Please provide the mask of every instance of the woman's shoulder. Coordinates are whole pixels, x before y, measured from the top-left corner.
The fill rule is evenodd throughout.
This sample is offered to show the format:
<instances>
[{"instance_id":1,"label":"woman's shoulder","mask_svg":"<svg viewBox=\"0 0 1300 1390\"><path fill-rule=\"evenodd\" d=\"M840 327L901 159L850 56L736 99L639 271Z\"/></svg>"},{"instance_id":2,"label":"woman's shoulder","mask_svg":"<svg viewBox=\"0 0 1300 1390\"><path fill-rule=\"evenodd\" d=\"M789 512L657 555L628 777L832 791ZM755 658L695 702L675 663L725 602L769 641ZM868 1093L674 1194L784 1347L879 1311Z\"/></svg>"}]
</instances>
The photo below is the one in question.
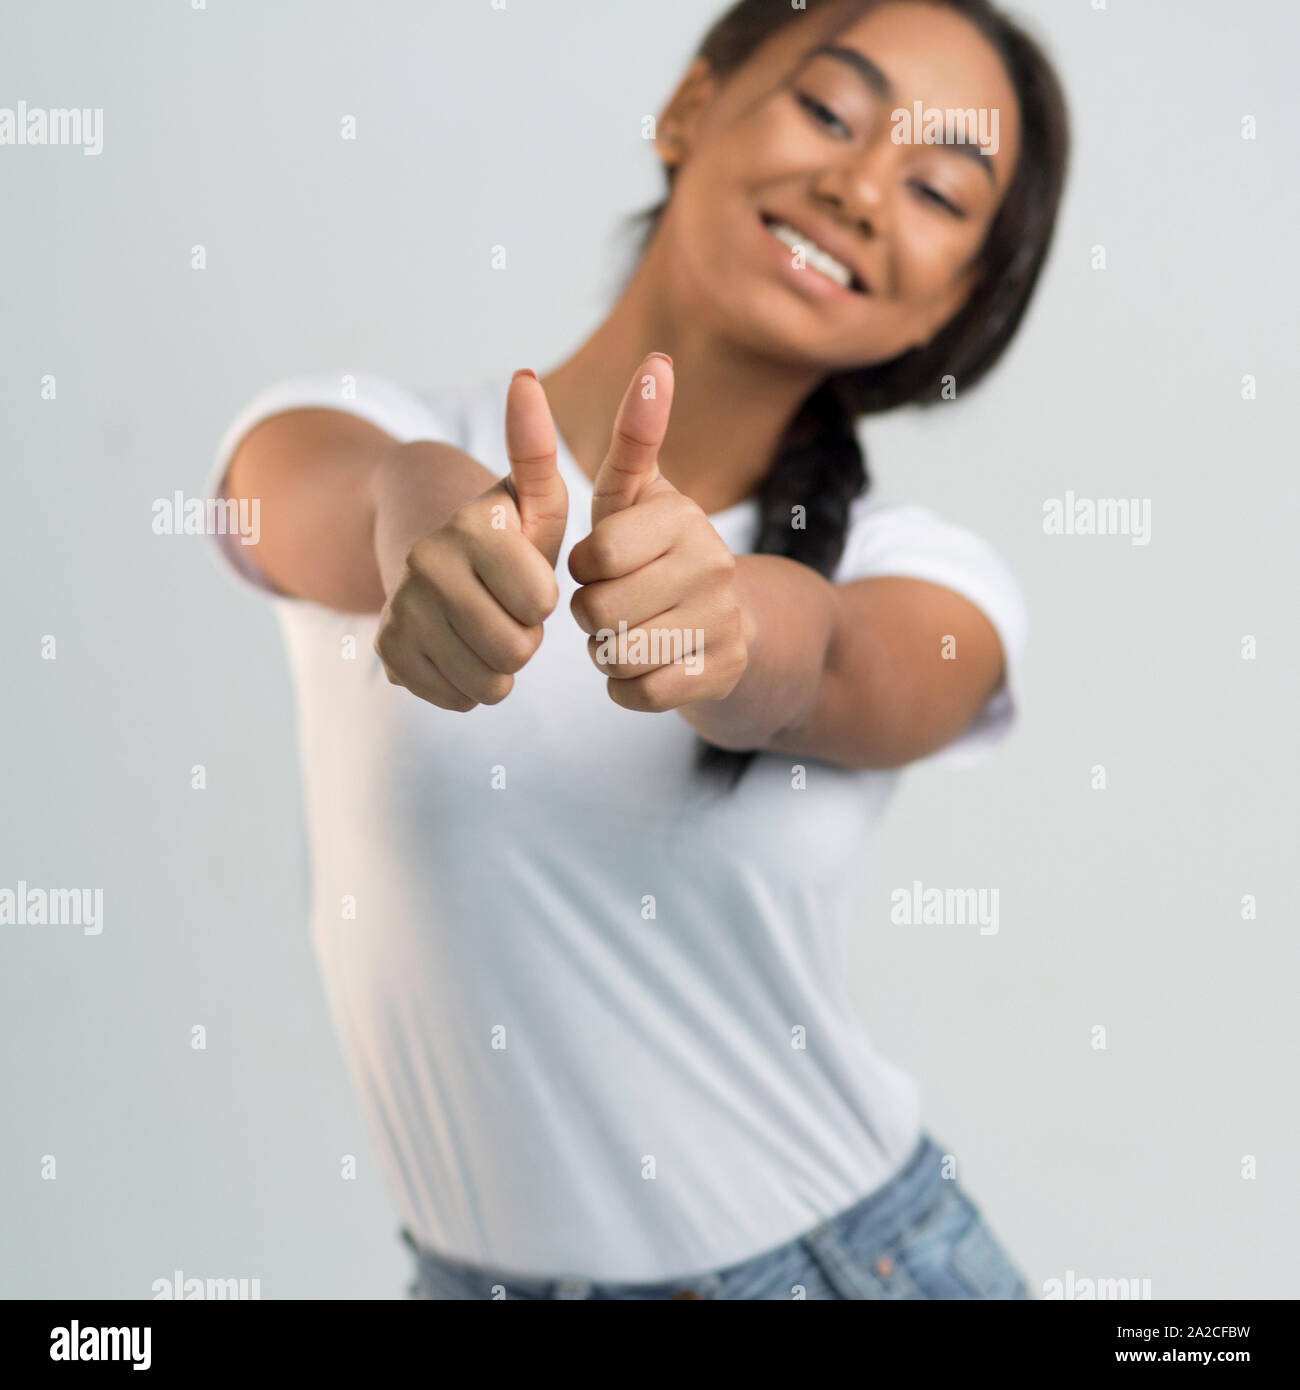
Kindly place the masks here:
<instances>
[{"instance_id":1,"label":"woman's shoulder","mask_svg":"<svg viewBox=\"0 0 1300 1390\"><path fill-rule=\"evenodd\" d=\"M840 583L862 578L896 576L918 578L949 587L966 596L988 613L1011 646L1022 645L1028 624L1028 606L1022 586L1013 568L990 540L971 527L943 515L926 505L867 493L851 503L844 550L834 578Z\"/></svg>"},{"instance_id":2,"label":"woman's shoulder","mask_svg":"<svg viewBox=\"0 0 1300 1390\"><path fill-rule=\"evenodd\" d=\"M907 556L926 557L933 561L945 557L955 562L963 559L1008 568L992 542L972 528L921 503L883 496L870 492L857 498L850 504L841 568L870 568L877 563L896 563Z\"/></svg>"},{"instance_id":3,"label":"woman's shoulder","mask_svg":"<svg viewBox=\"0 0 1300 1390\"><path fill-rule=\"evenodd\" d=\"M411 385L384 374L341 369L288 376L272 382L247 399L231 421L217 450L219 463L257 423L273 415L301 409L333 409L357 415L404 443L427 438L462 445L476 422L492 409L498 397L503 401L510 376L497 373L480 374L464 381L420 386Z\"/></svg>"},{"instance_id":4,"label":"woman's shoulder","mask_svg":"<svg viewBox=\"0 0 1300 1390\"><path fill-rule=\"evenodd\" d=\"M926 505L868 494L851 503L848 534L835 578L840 582L869 578L899 577L920 579L958 592L982 611L998 632L1006 666L1002 683L966 731L929 760L968 764L981 758L1001 741L1017 718L1021 700L1021 672L1029 634L1029 610L1025 593L1013 569L989 540L974 529L942 515Z\"/></svg>"}]
</instances>

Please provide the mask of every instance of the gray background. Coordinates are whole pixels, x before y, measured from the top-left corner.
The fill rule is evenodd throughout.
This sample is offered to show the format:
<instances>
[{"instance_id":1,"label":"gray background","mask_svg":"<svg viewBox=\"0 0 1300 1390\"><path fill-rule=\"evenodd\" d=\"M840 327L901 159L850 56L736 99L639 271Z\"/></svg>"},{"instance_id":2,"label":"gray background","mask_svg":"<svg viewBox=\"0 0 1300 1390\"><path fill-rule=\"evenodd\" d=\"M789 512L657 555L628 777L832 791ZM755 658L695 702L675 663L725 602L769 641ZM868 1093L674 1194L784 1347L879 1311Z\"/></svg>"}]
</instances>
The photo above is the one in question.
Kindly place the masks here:
<instances>
[{"instance_id":1,"label":"gray background","mask_svg":"<svg viewBox=\"0 0 1300 1390\"><path fill-rule=\"evenodd\" d=\"M307 937L294 727L285 662L270 610L217 568L203 539L152 535L152 500L199 489L221 432L245 400L273 379L316 369L372 371L412 385L460 382L527 362L546 370L594 328L627 264L616 220L659 196L658 168L641 135L719 5L701 0L632 5L579 0L421 0L367 4L90 0L6 7L0 105L104 107L105 151L1 147L4 690L0 882L103 886L106 929L0 927L0 1295L145 1297L169 1273L260 1278L263 1296L400 1296L409 1269L331 1030ZM1023 579L1034 614L1021 730L995 760L967 772L920 766L908 776L875 856L872 915L862 924L858 992L875 1044L922 1080L930 1129L962 1158L961 1177L1030 1278L1150 1278L1155 1297L1300 1295L1296 1087L1296 839L1295 446L1285 407L1300 370L1295 343L1294 4L1041 0L1020 5L1062 67L1076 119L1076 158L1061 234L1045 286L1012 356L970 400L873 424L868 435L881 491L930 504L992 539ZM889 891L912 883L1000 888L1002 929L890 926ZM1151 499L1152 542L1043 535L1042 504L1065 493ZM358 1155L358 1181L339 1179L341 1154ZM208 766L209 790L190 790L192 764ZM57 374L57 401L39 399L43 373ZM509 271L489 269L495 243L508 247ZM194 1023L207 1025L208 1051L189 1048ZM41 1155L57 1156L57 1181L40 1180ZM192 244L207 246L208 269L190 270ZM358 117L357 141L340 139L342 115ZM58 637L57 661L39 659L45 633ZM1258 920L1241 920L1244 893L1258 896Z\"/></svg>"}]
</instances>

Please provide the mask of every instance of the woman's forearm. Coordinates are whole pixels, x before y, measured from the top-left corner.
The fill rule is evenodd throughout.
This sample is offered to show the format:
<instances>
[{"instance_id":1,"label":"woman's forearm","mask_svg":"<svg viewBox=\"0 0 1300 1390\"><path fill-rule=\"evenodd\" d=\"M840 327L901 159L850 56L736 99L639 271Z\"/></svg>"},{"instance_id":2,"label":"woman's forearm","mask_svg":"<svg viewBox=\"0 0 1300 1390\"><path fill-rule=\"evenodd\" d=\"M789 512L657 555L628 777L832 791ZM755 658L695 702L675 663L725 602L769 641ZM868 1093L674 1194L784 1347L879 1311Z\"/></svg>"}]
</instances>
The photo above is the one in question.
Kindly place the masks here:
<instances>
[{"instance_id":1,"label":"woman's forearm","mask_svg":"<svg viewBox=\"0 0 1300 1390\"><path fill-rule=\"evenodd\" d=\"M402 576L408 555L415 543L444 525L455 512L498 482L497 476L459 448L441 443L419 442L396 447L384 455L374 470L372 483L373 547L382 592L376 609Z\"/></svg>"},{"instance_id":2,"label":"woman's forearm","mask_svg":"<svg viewBox=\"0 0 1300 1390\"><path fill-rule=\"evenodd\" d=\"M831 584L810 568L785 558L766 555L737 556L736 571L749 663L732 693L723 700L703 700L680 707L678 713L707 741L725 749L744 750L766 748L780 731L803 720L817 703L833 628L834 594ZM708 661L707 644L702 660Z\"/></svg>"},{"instance_id":3,"label":"woman's forearm","mask_svg":"<svg viewBox=\"0 0 1300 1390\"><path fill-rule=\"evenodd\" d=\"M452 445L430 442L403 444L368 422L343 411L313 409L282 413L264 420L241 441L226 472L225 497L257 502L261 526L254 558L265 577L281 592L345 612L375 612L382 608L390 579L415 541L439 526L460 506L495 481L487 469Z\"/></svg>"},{"instance_id":4,"label":"woman's forearm","mask_svg":"<svg viewBox=\"0 0 1300 1390\"><path fill-rule=\"evenodd\" d=\"M834 586L812 570L788 560L761 555L736 558L736 581L749 658L745 671L727 698L682 704L677 711L705 740L727 749L778 752L823 759L848 768L897 768L939 749L965 729L1002 680L1006 669L1000 636L984 613L969 599L941 585L906 577L879 577Z\"/></svg>"}]
</instances>

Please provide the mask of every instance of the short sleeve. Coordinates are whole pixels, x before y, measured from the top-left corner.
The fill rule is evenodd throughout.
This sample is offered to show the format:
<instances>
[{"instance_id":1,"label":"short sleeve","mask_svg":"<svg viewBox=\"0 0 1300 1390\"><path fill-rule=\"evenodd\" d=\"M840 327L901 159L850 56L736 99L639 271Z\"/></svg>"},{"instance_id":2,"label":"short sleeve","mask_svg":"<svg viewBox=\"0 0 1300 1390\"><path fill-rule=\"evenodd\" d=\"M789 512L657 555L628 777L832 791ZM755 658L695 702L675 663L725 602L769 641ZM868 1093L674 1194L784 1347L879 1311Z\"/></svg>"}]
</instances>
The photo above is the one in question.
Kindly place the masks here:
<instances>
[{"instance_id":1,"label":"short sleeve","mask_svg":"<svg viewBox=\"0 0 1300 1390\"><path fill-rule=\"evenodd\" d=\"M357 415L404 443L424 439L459 443L451 414L432 400L379 378L341 374L330 376L309 376L284 380L265 389L241 409L223 435L209 472L205 492L205 503L221 499L227 471L239 444L258 424L275 415L302 409L335 409ZM219 555L244 579L256 587L278 597L284 597L263 574L254 557L255 545L245 544L241 536L228 529L210 537Z\"/></svg>"},{"instance_id":2,"label":"short sleeve","mask_svg":"<svg viewBox=\"0 0 1300 1390\"><path fill-rule=\"evenodd\" d=\"M1028 610L1023 591L1016 577L988 541L919 505L860 498L852 506L845 549L835 575L837 582L873 577L911 577L938 584L957 592L979 607L997 631L1003 648L1005 670L1002 682L962 734L923 760L965 766L980 762L1006 737L1018 717L1021 697L1021 673L1028 633Z\"/></svg>"}]
</instances>

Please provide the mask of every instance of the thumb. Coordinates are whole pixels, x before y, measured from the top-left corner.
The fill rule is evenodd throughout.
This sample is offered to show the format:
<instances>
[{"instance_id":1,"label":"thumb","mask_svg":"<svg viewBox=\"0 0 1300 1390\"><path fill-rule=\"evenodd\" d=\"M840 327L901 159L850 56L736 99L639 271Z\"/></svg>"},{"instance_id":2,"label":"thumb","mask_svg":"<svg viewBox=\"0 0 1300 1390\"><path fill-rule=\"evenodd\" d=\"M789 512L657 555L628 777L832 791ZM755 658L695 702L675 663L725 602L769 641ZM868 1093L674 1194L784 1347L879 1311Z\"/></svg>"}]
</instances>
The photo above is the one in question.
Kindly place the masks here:
<instances>
[{"instance_id":1,"label":"thumb","mask_svg":"<svg viewBox=\"0 0 1300 1390\"><path fill-rule=\"evenodd\" d=\"M558 472L556 432L542 385L529 369L516 372L508 390L505 412L506 453L510 463L509 482L517 504L524 536L555 566L566 527L568 508L567 490Z\"/></svg>"},{"instance_id":2,"label":"thumb","mask_svg":"<svg viewBox=\"0 0 1300 1390\"><path fill-rule=\"evenodd\" d=\"M671 410L674 378L671 358L661 353L652 353L643 361L626 392L616 417L610 448L593 482L592 528L609 515L633 505L647 484L659 476L658 457L667 429Z\"/></svg>"}]
</instances>

